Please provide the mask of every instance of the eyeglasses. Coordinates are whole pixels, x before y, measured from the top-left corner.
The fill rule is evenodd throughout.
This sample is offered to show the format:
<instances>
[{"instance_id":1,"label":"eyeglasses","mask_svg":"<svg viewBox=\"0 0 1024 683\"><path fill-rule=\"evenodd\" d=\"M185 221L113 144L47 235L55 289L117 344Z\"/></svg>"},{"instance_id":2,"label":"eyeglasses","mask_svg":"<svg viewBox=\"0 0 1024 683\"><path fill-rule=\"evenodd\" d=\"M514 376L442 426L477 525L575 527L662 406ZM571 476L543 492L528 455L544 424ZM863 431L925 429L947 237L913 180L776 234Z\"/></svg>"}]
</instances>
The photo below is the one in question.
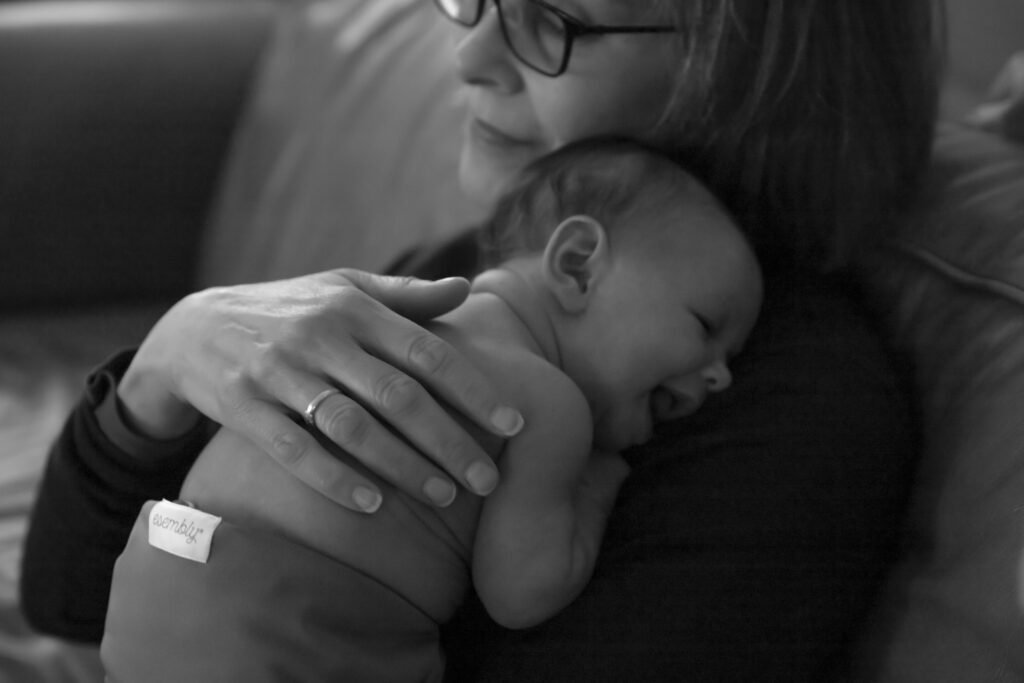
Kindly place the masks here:
<instances>
[{"instance_id":1,"label":"eyeglasses","mask_svg":"<svg viewBox=\"0 0 1024 683\"><path fill-rule=\"evenodd\" d=\"M579 36L609 34L642 33L654 34L676 32L676 27L646 25L624 26L588 25L542 0L493 0L504 39L511 51L523 64L540 73L550 77L558 77L567 69L574 40ZM435 4L447 18L467 28L475 27L483 16L487 0L434 0Z\"/></svg>"}]
</instances>

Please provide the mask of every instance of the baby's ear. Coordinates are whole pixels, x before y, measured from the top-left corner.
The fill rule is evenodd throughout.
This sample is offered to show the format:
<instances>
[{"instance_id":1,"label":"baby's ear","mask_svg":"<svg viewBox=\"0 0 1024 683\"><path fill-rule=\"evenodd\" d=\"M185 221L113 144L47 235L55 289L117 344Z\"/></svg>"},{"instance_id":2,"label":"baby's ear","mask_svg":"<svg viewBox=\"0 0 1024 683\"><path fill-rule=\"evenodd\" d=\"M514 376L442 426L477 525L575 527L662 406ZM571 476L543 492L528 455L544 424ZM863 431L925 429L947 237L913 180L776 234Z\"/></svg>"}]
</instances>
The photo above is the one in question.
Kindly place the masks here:
<instances>
[{"instance_id":1,"label":"baby's ear","mask_svg":"<svg viewBox=\"0 0 1024 683\"><path fill-rule=\"evenodd\" d=\"M545 284L564 310L569 313L580 313L586 309L594 288L608 270L609 264L609 246L605 228L596 220L586 215L576 215L563 220L550 236L542 257L542 271Z\"/></svg>"}]
</instances>

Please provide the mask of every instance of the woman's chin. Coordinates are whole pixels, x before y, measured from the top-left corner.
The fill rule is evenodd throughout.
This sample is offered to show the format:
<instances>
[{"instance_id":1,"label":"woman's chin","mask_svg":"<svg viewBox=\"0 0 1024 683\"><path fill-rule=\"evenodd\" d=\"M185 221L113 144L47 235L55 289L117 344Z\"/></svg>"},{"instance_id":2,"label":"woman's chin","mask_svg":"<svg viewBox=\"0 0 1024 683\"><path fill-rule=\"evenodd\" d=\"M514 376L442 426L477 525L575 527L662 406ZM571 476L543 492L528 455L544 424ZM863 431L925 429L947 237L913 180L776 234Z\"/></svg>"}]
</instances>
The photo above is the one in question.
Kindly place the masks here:
<instances>
[{"instance_id":1,"label":"woman's chin","mask_svg":"<svg viewBox=\"0 0 1024 683\"><path fill-rule=\"evenodd\" d=\"M490 164L476 163L464 157L459 169L459 181L464 192L476 203L489 206L495 202L509 184L514 174L507 172L503 172Z\"/></svg>"},{"instance_id":2,"label":"woman's chin","mask_svg":"<svg viewBox=\"0 0 1024 683\"><path fill-rule=\"evenodd\" d=\"M480 204L490 206L496 200L500 193L497 184L487 174L461 164L459 174L459 182L464 193L473 201Z\"/></svg>"},{"instance_id":3,"label":"woman's chin","mask_svg":"<svg viewBox=\"0 0 1024 683\"><path fill-rule=\"evenodd\" d=\"M471 140L466 140L463 145L459 166L459 180L464 193L474 201L484 205L492 205L508 187L524 166L534 158L530 155L505 153L499 156L493 151L485 150Z\"/></svg>"}]
</instances>

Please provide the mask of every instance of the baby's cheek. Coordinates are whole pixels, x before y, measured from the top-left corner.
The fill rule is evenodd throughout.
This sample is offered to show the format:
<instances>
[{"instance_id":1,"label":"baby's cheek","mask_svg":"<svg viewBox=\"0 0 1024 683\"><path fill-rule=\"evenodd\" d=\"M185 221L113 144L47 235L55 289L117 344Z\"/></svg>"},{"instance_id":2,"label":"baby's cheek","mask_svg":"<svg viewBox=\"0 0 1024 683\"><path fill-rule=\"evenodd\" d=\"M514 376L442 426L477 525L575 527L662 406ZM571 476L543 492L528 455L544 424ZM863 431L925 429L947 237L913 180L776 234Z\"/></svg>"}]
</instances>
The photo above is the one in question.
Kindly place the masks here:
<instances>
[{"instance_id":1,"label":"baby's cheek","mask_svg":"<svg viewBox=\"0 0 1024 683\"><path fill-rule=\"evenodd\" d=\"M612 425L605 421L601 421L595 424L593 448L597 450L612 451L618 451L618 440L616 432Z\"/></svg>"}]
</instances>

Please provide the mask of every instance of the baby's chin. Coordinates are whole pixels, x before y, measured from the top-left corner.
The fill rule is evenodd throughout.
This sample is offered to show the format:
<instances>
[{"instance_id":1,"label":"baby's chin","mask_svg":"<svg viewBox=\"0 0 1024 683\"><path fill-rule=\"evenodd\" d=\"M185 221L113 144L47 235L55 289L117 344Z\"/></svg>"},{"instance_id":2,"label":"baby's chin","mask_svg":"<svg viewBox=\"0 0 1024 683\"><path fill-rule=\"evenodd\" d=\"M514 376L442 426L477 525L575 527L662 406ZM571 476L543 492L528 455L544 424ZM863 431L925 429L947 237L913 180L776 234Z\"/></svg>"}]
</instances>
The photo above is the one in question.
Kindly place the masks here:
<instances>
[{"instance_id":1,"label":"baby's chin","mask_svg":"<svg viewBox=\"0 0 1024 683\"><path fill-rule=\"evenodd\" d=\"M633 435L618 433L616 430L604 428L602 425L598 425L595 431L593 445L594 450L617 453L637 445L641 442Z\"/></svg>"}]
</instances>

